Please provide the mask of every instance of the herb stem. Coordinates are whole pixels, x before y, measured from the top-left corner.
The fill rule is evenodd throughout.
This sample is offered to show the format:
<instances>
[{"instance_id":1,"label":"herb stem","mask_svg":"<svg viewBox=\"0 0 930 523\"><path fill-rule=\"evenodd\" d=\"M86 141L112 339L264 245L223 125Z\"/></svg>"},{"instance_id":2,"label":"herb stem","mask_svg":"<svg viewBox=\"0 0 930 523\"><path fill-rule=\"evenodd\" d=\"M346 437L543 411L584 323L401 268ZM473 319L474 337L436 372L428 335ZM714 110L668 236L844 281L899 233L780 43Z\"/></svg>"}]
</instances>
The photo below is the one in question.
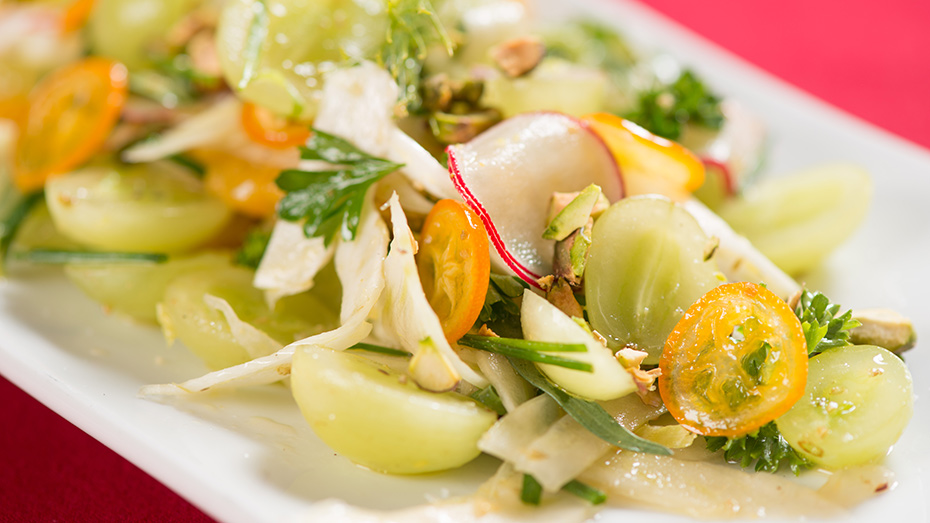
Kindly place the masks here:
<instances>
[{"instance_id":1,"label":"herb stem","mask_svg":"<svg viewBox=\"0 0 930 523\"><path fill-rule=\"evenodd\" d=\"M546 354L539 351L556 352L577 352L586 351L586 347L582 344L557 344L505 338L466 335L458 341L458 344L485 351L497 353L505 356L582 371L593 372L593 366L589 363L554 355Z\"/></svg>"}]
</instances>

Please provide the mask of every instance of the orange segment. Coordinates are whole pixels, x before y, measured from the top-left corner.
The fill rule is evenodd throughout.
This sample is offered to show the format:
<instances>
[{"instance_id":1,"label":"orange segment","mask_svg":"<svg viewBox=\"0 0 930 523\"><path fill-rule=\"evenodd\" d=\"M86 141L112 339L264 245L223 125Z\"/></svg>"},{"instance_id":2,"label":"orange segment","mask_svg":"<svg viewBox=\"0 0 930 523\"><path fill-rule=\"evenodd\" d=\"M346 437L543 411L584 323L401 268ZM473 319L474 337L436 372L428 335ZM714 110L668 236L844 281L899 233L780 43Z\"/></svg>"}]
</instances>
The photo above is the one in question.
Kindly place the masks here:
<instances>
[{"instance_id":1,"label":"orange segment","mask_svg":"<svg viewBox=\"0 0 930 523\"><path fill-rule=\"evenodd\" d=\"M204 151L197 151L194 155L199 161L203 162L206 169L205 180L205 187L207 191L216 196L231 208L243 214L262 219L273 214L283 193L274 182L282 170L278 167L254 164L224 152Z\"/></svg>"},{"instance_id":2,"label":"orange segment","mask_svg":"<svg viewBox=\"0 0 930 523\"><path fill-rule=\"evenodd\" d=\"M91 57L58 69L42 80L30 93L28 110L17 147L14 162L14 181L21 190L28 192L40 189L49 177L66 173L82 164L101 148L118 119L127 95L128 75L126 68L118 62L96 57Z\"/></svg>"},{"instance_id":3,"label":"orange segment","mask_svg":"<svg viewBox=\"0 0 930 523\"><path fill-rule=\"evenodd\" d=\"M451 343L456 341L469 331L477 319L483 306L490 276L489 242L485 226L473 211L461 203L449 199L438 201L427 217L422 230L417 257L417 266L422 285L430 304L440 319L447 340Z\"/></svg>"},{"instance_id":4,"label":"orange segment","mask_svg":"<svg viewBox=\"0 0 930 523\"><path fill-rule=\"evenodd\" d=\"M606 113L595 113L582 118L605 142L619 165L625 185L626 195L651 194L661 194L679 201L685 199L704 183L704 165L691 151L676 143L652 134L636 124L614 115Z\"/></svg>"},{"instance_id":5,"label":"orange segment","mask_svg":"<svg viewBox=\"0 0 930 523\"><path fill-rule=\"evenodd\" d=\"M306 125L291 121L255 104L246 102L242 106L241 121L246 133L252 141L269 147L280 148L296 147L305 143L312 133Z\"/></svg>"},{"instance_id":6,"label":"orange segment","mask_svg":"<svg viewBox=\"0 0 930 523\"><path fill-rule=\"evenodd\" d=\"M708 292L690 307L668 337L660 359L659 391L670 414L687 429L706 436L740 436L753 431L788 411L803 396L806 383L808 360L806 341L800 321L788 305L776 295L762 286L751 283L742 282L721 285Z\"/></svg>"}]
</instances>

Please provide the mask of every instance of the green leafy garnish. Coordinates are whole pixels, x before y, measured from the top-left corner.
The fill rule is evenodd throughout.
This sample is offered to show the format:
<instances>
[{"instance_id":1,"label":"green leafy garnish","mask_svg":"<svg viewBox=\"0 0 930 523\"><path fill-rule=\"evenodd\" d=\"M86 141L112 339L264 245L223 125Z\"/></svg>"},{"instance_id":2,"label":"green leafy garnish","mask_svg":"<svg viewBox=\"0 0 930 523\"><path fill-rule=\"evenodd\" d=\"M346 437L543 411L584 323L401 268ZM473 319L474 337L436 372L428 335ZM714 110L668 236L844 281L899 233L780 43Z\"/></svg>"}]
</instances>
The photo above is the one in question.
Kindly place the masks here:
<instances>
[{"instance_id":1,"label":"green leafy garnish","mask_svg":"<svg viewBox=\"0 0 930 523\"><path fill-rule=\"evenodd\" d=\"M348 350L361 350L369 352L395 356L408 358L412 356L412 354L408 352L400 350L368 343L360 342L347 349Z\"/></svg>"},{"instance_id":2,"label":"green leafy garnish","mask_svg":"<svg viewBox=\"0 0 930 523\"><path fill-rule=\"evenodd\" d=\"M4 274L2 268L5 263L6 256L10 246L17 232L32 208L45 197L42 191L29 194L22 194L7 180L6 187L0 187L0 275Z\"/></svg>"},{"instance_id":3,"label":"green leafy garnish","mask_svg":"<svg viewBox=\"0 0 930 523\"><path fill-rule=\"evenodd\" d=\"M717 130L722 126L724 118L720 108L720 99L711 92L692 71L686 69L674 83L643 92L640 96L635 110L623 116L655 134L673 140L677 139L681 136L684 126L691 124Z\"/></svg>"},{"instance_id":4,"label":"green leafy garnish","mask_svg":"<svg viewBox=\"0 0 930 523\"><path fill-rule=\"evenodd\" d=\"M387 4L387 14L389 22L385 41L377 56L378 61L394 78L400 90L399 99L401 106L412 112L418 110L422 101L419 92L424 63L430 46L436 43L442 45L451 57L454 51L452 42L429 0L389 0Z\"/></svg>"},{"instance_id":5,"label":"green leafy garnish","mask_svg":"<svg viewBox=\"0 0 930 523\"><path fill-rule=\"evenodd\" d=\"M577 480L571 480L560 489L587 501L593 505L597 505L606 501L607 497L605 493L597 489ZM540 505L543 490L541 485L531 474L524 474L521 492L521 501L526 504L535 505Z\"/></svg>"},{"instance_id":6,"label":"green leafy garnish","mask_svg":"<svg viewBox=\"0 0 930 523\"><path fill-rule=\"evenodd\" d=\"M268 35L269 21L269 17L265 0L258 0L252 4L251 9L253 17L250 23L243 53L244 57L243 71L237 87L240 89L245 89L255 76L261 50L263 43Z\"/></svg>"},{"instance_id":7,"label":"green leafy garnish","mask_svg":"<svg viewBox=\"0 0 930 523\"><path fill-rule=\"evenodd\" d=\"M664 446L640 437L636 435L618 422L596 402L587 401L567 393L542 375L532 363L514 358L508 358L514 369L531 384L553 398L562 408L569 415L594 435L611 444L625 450L663 455L671 455L671 451Z\"/></svg>"},{"instance_id":8,"label":"green leafy garnish","mask_svg":"<svg viewBox=\"0 0 930 523\"><path fill-rule=\"evenodd\" d=\"M572 480L562 487L562 490L570 493L578 497L587 501L593 505L597 505L605 502L607 498L606 494L602 491L577 480Z\"/></svg>"},{"instance_id":9,"label":"green leafy garnish","mask_svg":"<svg viewBox=\"0 0 930 523\"><path fill-rule=\"evenodd\" d=\"M188 170L201 179L206 173L206 169L203 164L185 154L174 154L166 159Z\"/></svg>"},{"instance_id":10,"label":"green leafy garnish","mask_svg":"<svg viewBox=\"0 0 930 523\"><path fill-rule=\"evenodd\" d=\"M730 438L722 436L705 437L707 449L713 452L723 449L726 460L744 467L754 466L755 471L774 473L785 463L793 473L799 474L800 470L812 466L807 460L793 449L781 435L774 422L770 422L751 434L737 438Z\"/></svg>"},{"instance_id":11,"label":"green leafy garnish","mask_svg":"<svg viewBox=\"0 0 930 523\"><path fill-rule=\"evenodd\" d=\"M236 264L255 269L257 269L265 252L271 236L271 232L260 228L255 228L247 234L240 249L236 254L235 259Z\"/></svg>"},{"instance_id":12,"label":"green leafy garnish","mask_svg":"<svg viewBox=\"0 0 930 523\"><path fill-rule=\"evenodd\" d=\"M520 309L513 300L522 295L525 289L523 281L513 276L507 276L491 273L484 304L475 325L505 321L511 321L520 316Z\"/></svg>"},{"instance_id":13,"label":"green leafy garnish","mask_svg":"<svg viewBox=\"0 0 930 523\"><path fill-rule=\"evenodd\" d=\"M482 389L476 391L469 396L498 414L502 416L507 413L506 409L503 404L499 395L494 387L490 385Z\"/></svg>"},{"instance_id":14,"label":"green leafy garnish","mask_svg":"<svg viewBox=\"0 0 930 523\"><path fill-rule=\"evenodd\" d=\"M281 218L290 221L304 220L303 228L307 237L323 236L327 244L333 240L337 231L341 231L341 237L348 241L354 239L358 226L365 193L372 184L403 166L365 153L341 138L315 129L312 136L305 145L300 147L301 157L306 160L319 160L334 165L333 170L323 171L284 170L275 182L286 193L279 203L278 213Z\"/></svg>"},{"instance_id":15,"label":"green leafy garnish","mask_svg":"<svg viewBox=\"0 0 930 523\"><path fill-rule=\"evenodd\" d=\"M524 474L521 492L521 501L526 504L535 505L539 505L541 501L542 491L542 486L534 477L528 474Z\"/></svg>"},{"instance_id":16,"label":"green leafy garnish","mask_svg":"<svg viewBox=\"0 0 930 523\"><path fill-rule=\"evenodd\" d=\"M168 255L159 253L115 252L81 251L77 251L54 249L42 249L37 248L14 252L11 257L15 260L38 264L108 264L131 263L162 263L168 260Z\"/></svg>"},{"instance_id":17,"label":"green leafy garnish","mask_svg":"<svg viewBox=\"0 0 930 523\"><path fill-rule=\"evenodd\" d=\"M547 354L543 352L585 352L588 348L583 344L572 344L550 343L510 338L505 338L486 336L465 335L459 340L458 344L477 349L500 354L513 358L558 366L570 369L593 372L593 368L591 364L564 357Z\"/></svg>"},{"instance_id":18,"label":"green leafy garnish","mask_svg":"<svg viewBox=\"0 0 930 523\"><path fill-rule=\"evenodd\" d=\"M810 357L832 348L850 345L850 330L860 325L859 321L852 318L852 311L848 310L843 314L837 317L841 305L832 303L826 296L819 292L813 292L805 289L802 293L795 312L801 322L807 343L808 353Z\"/></svg>"}]
</instances>

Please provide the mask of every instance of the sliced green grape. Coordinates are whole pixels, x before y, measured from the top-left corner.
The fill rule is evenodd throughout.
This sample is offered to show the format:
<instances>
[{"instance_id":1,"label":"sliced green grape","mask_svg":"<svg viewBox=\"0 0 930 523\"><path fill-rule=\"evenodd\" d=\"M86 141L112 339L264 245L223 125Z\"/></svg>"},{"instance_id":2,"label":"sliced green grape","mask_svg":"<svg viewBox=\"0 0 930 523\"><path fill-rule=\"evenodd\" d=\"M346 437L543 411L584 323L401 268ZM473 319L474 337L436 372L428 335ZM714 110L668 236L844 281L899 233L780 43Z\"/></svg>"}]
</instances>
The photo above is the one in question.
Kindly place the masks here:
<instances>
[{"instance_id":1,"label":"sliced green grape","mask_svg":"<svg viewBox=\"0 0 930 523\"><path fill-rule=\"evenodd\" d=\"M815 267L850 236L864 220L871 200L872 186L868 173L858 167L850 165L828 165L801 171L789 176L766 179L748 189L741 197L729 200L718 209L718 213L738 232L746 237L764 254L783 270L791 274L797 274Z\"/></svg>"},{"instance_id":2,"label":"sliced green grape","mask_svg":"<svg viewBox=\"0 0 930 523\"><path fill-rule=\"evenodd\" d=\"M830 468L841 468L865 464L882 458L901 435L913 413L913 388L910 374L903 361L885 349L868 344L831 349L810 359L807 383L804 396L785 414L776 420L777 427L788 443L797 451L815 463Z\"/></svg>"},{"instance_id":3,"label":"sliced green grape","mask_svg":"<svg viewBox=\"0 0 930 523\"><path fill-rule=\"evenodd\" d=\"M223 314L206 303L203 296L208 294L222 299L229 303L239 318L269 335L283 345L304 337L333 328L337 322L336 315L312 293L304 293L280 299L272 312L269 308L262 292L252 286L254 272L243 267L229 266L187 273L176 278L166 288L160 310L159 320L169 337L174 336L205 362L207 366L215 369L229 367L252 359L249 349L236 340Z\"/></svg>"},{"instance_id":4,"label":"sliced green grape","mask_svg":"<svg viewBox=\"0 0 930 523\"><path fill-rule=\"evenodd\" d=\"M605 337L611 347L632 346L649 353L646 363L657 363L666 339L676 324L691 304L720 282L714 261L705 259L709 241L693 217L679 206L666 199L646 196L623 199L611 207L595 222L589 255L584 274L587 312L592 326Z\"/></svg>"},{"instance_id":5,"label":"sliced green grape","mask_svg":"<svg viewBox=\"0 0 930 523\"><path fill-rule=\"evenodd\" d=\"M312 118L315 113L324 74L347 60L370 57L376 45L383 41L386 28L383 3L358 0L231 0L223 8L217 28L218 53L223 73L230 86L237 90L240 97L283 115L304 119Z\"/></svg>"},{"instance_id":6,"label":"sliced green grape","mask_svg":"<svg viewBox=\"0 0 930 523\"><path fill-rule=\"evenodd\" d=\"M557 59L545 59L539 66L526 76L511 78L503 76L490 79L485 83L485 90L482 103L500 110L505 118L526 112L547 110L562 112L576 116L602 111L606 104L608 77L600 70L568 63Z\"/></svg>"},{"instance_id":7,"label":"sliced green grape","mask_svg":"<svg viewBox=\"0 0 930 523\"><path fill-rule=\"evenodd\" d=\"M142 68L150 63L153 52L165 47L164 39L169 29L187 13L205 0L97 0L87 23L89 39L94 53L118 60L131 69Z\"/></svg>"},{"instance_id":8,"label":"sliced green grape","mask_svg":"<svg viewBox=\"0 0 930 523\"><path fill-rule=\"evenodd\" d=\"M94 265L78 264L65 266L65 274L89 296L106 307L145 322L156 323L156 304L162 301L167 287L173 279L187 273L214 268L223 268L229 266L230 255L218 253L204 253L199 255L177 257L161 264L122 264Z\"/></svg>"},{"instance_id":9,"label":"sliced green grape","mask_svg":"<svg viewBox=\"0 0 930 523\"><path fill-rule=\"evenodd\" d=\"M90 167L49 181L46 186L46 200L56 227L64 236L92 248L115 251L172 253L185 251L200 245L217 234L230 218L231 212L223 203L204 192L201 182L182 168L166 162L114 167Z\"/></svg>"},{"instance_id":10,"label":"sliced green grape","mask_svg":"<svg viewBox=\"0 0 930 523\"><path fill-rule=\"evenodd\" d=\"M419 388L413 381L383 365L358 355L317 347L307 347L296 350L292 364L291 383L294 396L304 416L319 438L336 452L361 465L382 472L396 474L418 474L456 468L472 460L480 454L477 441L497 419L497 415L470 398L453 392L433 393Z\"/></svg>"}]
</instances>

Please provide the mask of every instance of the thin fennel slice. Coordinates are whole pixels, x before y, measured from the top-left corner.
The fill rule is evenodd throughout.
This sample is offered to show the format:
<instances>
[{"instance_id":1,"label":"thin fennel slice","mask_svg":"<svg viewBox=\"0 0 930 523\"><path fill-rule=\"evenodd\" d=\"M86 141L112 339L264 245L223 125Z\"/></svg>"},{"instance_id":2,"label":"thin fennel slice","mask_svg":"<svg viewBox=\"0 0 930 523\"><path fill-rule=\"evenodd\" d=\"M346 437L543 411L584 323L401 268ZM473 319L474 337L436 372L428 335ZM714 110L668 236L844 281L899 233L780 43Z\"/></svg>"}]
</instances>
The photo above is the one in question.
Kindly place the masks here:
<instances>
[{"instance_id":1,"label":"thin fennel slice","mask_svg":"<svg viewBox=\"0 0 930 523\"><path fill-rule=\"evenodd\" d=\"M254 326L240 319L232 307L226 300L210 294L205 294L203 298L207 305L222 313L229 326L235 341L245 348L251 358L259 358L276 352L285 346Z\"/></svg>"},{"instance_id":2,"label":"thin fennel slice","mask_svg":"<svg viewBox=\"0 0 930 523\"><path fill-rule=\"evenodd\" d=\"M435 391L450 390L462 379L480 388L489 384L485 378L462 361L446 340L438 317L431 307L422 287L414 258L417 247L396 193L389 201L394 237L384 264L385 289L382 301L382 318L386 330L393 333L400 345L415 356L411 359L409 373L422 388Z\"/></svg>"},{"instance_id":3,"label":"thin fennel slice","mask_svg":"<svg viewBox=\"0 0 930 523\"><path fill-rule=\"evenodd\" d=\"M253 284L256 288L264 290L268 301L272 304L282 297L300 293L312 288L314 276L332 259L336 244L326 247L324 237L307 238L300 223L278 220L275 225L266 250L256 271Z\"/></svg>"},{"instance_id":4,"label":"thin fennel slice","mask_svg":"<svg viewBox=\"0 0 930 523\"><path fill-rule=\"evenodd\" d=\"M844 509L812 490L781 476L748 472L721 464L697 461L687 461L673 457L623 452L619 452L600 460L579 477L580 481L605 491L610 503L620 506L632 505L676 513L704 520L733 519L750 519L765 517L792 520L799 518L838 518L844 514Z\"/></svg>"},{"instance_id":5,"label":"thin fennel slice","mask_svg":"<svg viewBox=\"0 0 930 523\"><path fill-rule=\"evenodd\" d=\"M483 221L496 252L492 252L492 262L502 271L514 274L531 284L538 286L537 279L551 273L554 241L542 239L542 234L547 225L549 205L553 192L579 192L592 183L600 186L609 201L614 202L624 196L623 183L615 160L601 139L582 122L565 114L544 112L522 114L501 122L469 142L448 147L449 171L455 186L461 196Z\"/></svg>"},{"instance_id":6,"label":"thin fennel slice","mask_svg":"<svg viewBox=\"0 0 930 523\"><path fill-rule=\"evenodd\" d=\"M752 245L750 241L737 233L721 218L699 201L693 198L683 202L684 208L695 218L708 237L716 237L720 242L713 254L719 268L729 282L745 281L755 283L764 283L767 288L786 300L801 289L800 285Z\"/></svg>"},{"instance_id":7,"label":"thin fennel slice","mask_svg":"<svg viewBox=\"0 0 930 523\"><path fill-rule=\"evenodd\" d=\"M397 85L387 72L371 62L364 62L355 67L334 71L326 76L319 112L314 122L314 128L344 138L369 154L405 165L400 171L416 185L438 198L456 198L456 193L443 166L415 141L398 128L393 120L393 112L397 98Z\"/></svg>"},{"instance_id":8,"label":"thin fennel slice","mask_svg":"<svg viewBox=\"0 0 930 523\"><path fill-rule=\"evenodd\" d=\"M378 301L384 288L384 261L387 255L390 238L387 228L374 204L374 190L369 189L360 215L358 231L355 240L348 242L339 239L335 255L335 268L343 289L340 317L340 321L347 322L349 318L361 311L367 316Z\"/></svg>"},{"instance_id":9,"label":"thin fennel slice","mask_svg":"<svg viewBox=\"0 0 930 523\"><path fill-rule=\"evenodd\" d=\"M193 393L200 393L214 390L271 384L277 382L290 374L292 360L295 349L300 346L316 346L329 348L335 350L344 350L362 341L370 333L371 324L365 321L364 311L360 311L339 328L300 340L284 347L272 354L179 383L147 385L142 387L139 392L139 396L183 395Z\"/></svg>"},{"instance_id":10,"label":"thin fennel slice","mask_svg":"<svg viewBox=\"0 0 930 523\"><path fill-rule=\"evenodd\" d=\"M475 351L476 363L480 371L484 374L499 396L503 405L507 412L511 412L527 401L533 398L534 389L513 370L505 356L485 351Z\"/></svg>"}]
</instances>

